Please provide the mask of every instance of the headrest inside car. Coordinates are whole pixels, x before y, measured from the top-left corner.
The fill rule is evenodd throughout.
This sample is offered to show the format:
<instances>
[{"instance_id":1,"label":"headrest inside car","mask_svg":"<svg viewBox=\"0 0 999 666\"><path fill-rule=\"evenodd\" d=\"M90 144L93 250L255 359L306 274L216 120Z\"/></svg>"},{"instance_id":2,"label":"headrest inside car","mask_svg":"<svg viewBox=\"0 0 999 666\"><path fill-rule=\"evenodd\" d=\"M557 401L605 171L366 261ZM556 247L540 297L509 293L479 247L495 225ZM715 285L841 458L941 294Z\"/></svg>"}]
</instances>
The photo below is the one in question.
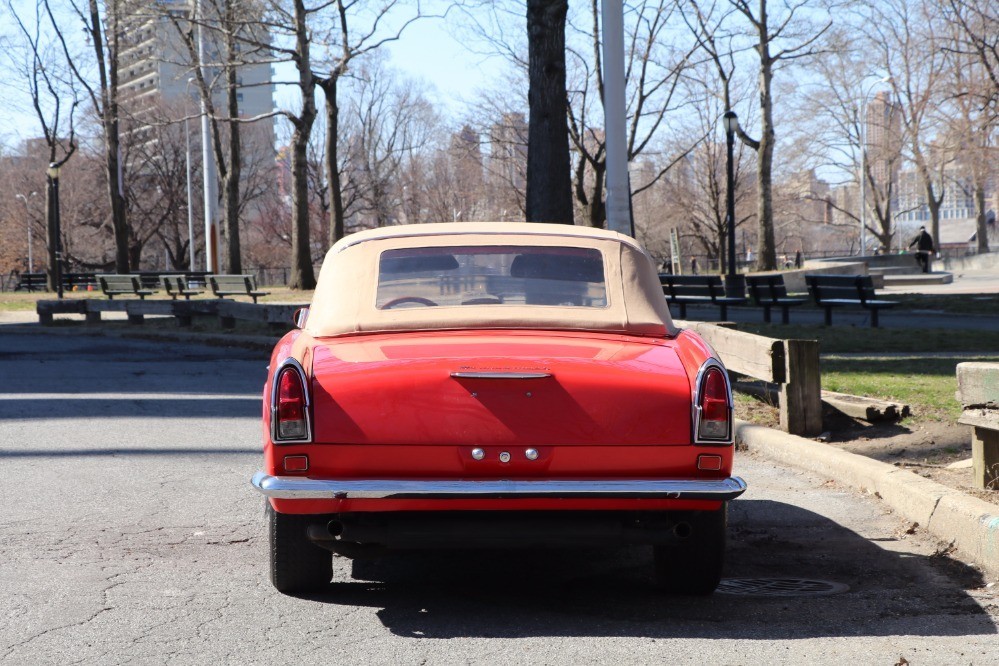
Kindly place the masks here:
<instances>
[{"instance_id":1,"label":"headrest inside car","mask_svg":"<svg viewBox=\"0 0 999 666\"><path fill-rule=\"evenodd\" d=\"M380 274L397 274L450 271L458 269L459 265L457 260L452 254L426 254L415 256L383 256L380 261Z\"/></svg>"},{"instance_id":2,"label":"headrest inside car","mask_svg":"<svg viewBox=\"0 0 999 666\"><path fill-rule=\"evenodd\" d=\"M603 266L599 253L592 257L563 254L550 254L530 253L516 256L511 264L510 275L517 278L539 279L602 283L604 281Z\"/></svg>"}]
</instances>

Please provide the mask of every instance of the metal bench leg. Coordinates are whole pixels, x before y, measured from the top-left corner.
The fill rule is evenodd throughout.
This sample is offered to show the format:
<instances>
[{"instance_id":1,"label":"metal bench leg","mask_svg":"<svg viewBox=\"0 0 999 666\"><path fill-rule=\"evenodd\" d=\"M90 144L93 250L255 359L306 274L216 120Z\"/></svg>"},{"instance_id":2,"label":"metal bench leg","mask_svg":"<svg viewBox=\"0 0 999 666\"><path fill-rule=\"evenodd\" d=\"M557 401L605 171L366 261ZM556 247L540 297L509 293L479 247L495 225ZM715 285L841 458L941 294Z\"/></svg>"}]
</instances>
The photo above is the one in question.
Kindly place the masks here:
<instances>
[{"instance_id":1,"label":"metal bench leg","mask_svg":"<svg viewBox=\"0 0 999 666\"><path fill-rule=\"evenodd\" d=\"M686 319L686 304L684 303L679 303L679 304L681 319Z\"/></svg>"},{"instance_id":2,"label":"metal bench leg","mask_svg":"<svg viewBox=\"0 0 999 666\"><path fill-rule=\"evenodd\" d=\"M763 305L763 317L764 323L771 323L771 307L768 305Z\"/></svg>"},{"instance_id":3,"label":"metal bench leg","mask_svg":"<svg viewBox=\"0 0 999 666\"><path fill-rule=\"evenodd\" d=\"M829 306L825 306L825 326L832 326L832 308Z\"/></svg>"},{"instance_id":4,"label":"metal bench leg","mask_svg":"<svg viewBox=\"0 0 999 666\"><path fill-rule=\"evenodd\" d=\"M787 325L789 324L789 306L782 306L782 324Z\"/></svg>"},{"instance_id":5,"label":"metal bench leg","mask_svg":"<svg viewBox=\"0 0 999 666\"><path fill-rule=\"evenodd\" d=\"M95 324L101 322L101 312L96 310L94 311L88 310L85 315L85 322L88 324Z\"/></svg>"},{"instance_id":6,"label":"metal bench leg","mask_svg":"<svg viewBox=\"0 0 999 666\"><path fill-rule=\"evenodd\" d=\"M871 327L876 329L879 325L879 321L878 318L879 308L871 308Z\"/></svg>"},{"instance_id":7,"label":"metal bench leg","mask_svg":"<svg viewBox=\"0 0 999 666\"><path fill-rule=\"evenodd\" d=\"M720 307L720 320L723 321L727 320L727 305L725 304L721 304Z\"/></svg>"}]
</instances>

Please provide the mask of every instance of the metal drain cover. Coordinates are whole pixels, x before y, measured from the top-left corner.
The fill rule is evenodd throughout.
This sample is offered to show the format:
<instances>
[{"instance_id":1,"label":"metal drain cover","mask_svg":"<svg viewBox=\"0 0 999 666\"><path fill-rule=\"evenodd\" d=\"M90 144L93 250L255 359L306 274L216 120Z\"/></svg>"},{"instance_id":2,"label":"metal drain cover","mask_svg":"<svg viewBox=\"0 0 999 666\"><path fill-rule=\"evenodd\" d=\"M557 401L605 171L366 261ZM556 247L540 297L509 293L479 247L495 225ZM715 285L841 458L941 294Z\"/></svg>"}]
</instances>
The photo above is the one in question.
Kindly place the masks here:
<instances>
[{"instance_id":1,"label":"metal drain cover","mask_svg":"<svg viewBox=\"0 0 999 666\"><path fill-rule=\"evenodd\" d=\"M844 592L849 589L848 585L829 581L793 578L723 578L716 590L716 594L722 594L750 596L795 597L802 596L818 596L835 594Z\"/></svg>"}]
</instances>

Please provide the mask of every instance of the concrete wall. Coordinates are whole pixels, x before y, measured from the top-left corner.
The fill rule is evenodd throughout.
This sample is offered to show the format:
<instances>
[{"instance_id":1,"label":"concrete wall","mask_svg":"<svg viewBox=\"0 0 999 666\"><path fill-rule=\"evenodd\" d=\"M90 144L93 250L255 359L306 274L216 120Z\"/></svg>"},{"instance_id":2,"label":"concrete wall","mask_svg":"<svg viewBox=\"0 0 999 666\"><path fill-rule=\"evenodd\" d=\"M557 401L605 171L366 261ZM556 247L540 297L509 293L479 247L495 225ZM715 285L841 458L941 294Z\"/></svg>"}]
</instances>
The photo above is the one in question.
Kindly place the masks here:
<instances>
[{"instance_id":1,"label":"concrete wall","mask_svg":"<svg viewBox=\"0 0 999 666\"><path fill-rule=\"evenodd\" d=\"M784 280L785 285L789 293L804 293L808 291L804 276L810 274L849 275L868 274L867 265L862 261L847 259L840 260L814 260L806 261L803 268L783 271L778 271ZM879 284L875 280L875 287L880 288L884 284ZM768 273L758 273L763 275Z\"/></svg>"}]
</instances>

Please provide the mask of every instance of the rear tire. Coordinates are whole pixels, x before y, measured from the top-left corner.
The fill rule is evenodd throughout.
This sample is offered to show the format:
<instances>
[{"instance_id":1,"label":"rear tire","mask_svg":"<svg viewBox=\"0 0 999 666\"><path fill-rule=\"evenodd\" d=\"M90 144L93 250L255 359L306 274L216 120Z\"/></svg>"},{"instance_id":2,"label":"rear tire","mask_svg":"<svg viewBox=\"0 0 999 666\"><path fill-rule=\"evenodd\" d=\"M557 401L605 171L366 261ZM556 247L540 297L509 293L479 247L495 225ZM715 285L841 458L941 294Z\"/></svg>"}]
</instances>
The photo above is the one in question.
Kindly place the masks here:
<instances>
[{"instance_id":1,"label":"rear tire","mask_svg":"<svg viewBox=\"0 0 999 666\"><path fill-rule=\"evenodd\" d=\"M267 501L266 511L270 552L270 572L271 582L277 590L283 593L293 593L312 592L322 589L330 582L332 575L332 554L313 543L307 537L308 525L313 522L313 517L308 515L278 514Z\"/></svg>"},{"instance_id":2,"label":"rear tire","mask_svg":"<svg viewBox=\"0 0 999 666\"><path fill-rule=\"evenodd\" d=\"M727 503L720 510L709 512L695 512L681 518L678 523L688 523L692 531L687 538L679 539L668 545L658 545L653 547L656 584L667 593L689 595L708 595L714 592L720 582L726 545L727 515Z\"/></svg>"}]
</instances>

